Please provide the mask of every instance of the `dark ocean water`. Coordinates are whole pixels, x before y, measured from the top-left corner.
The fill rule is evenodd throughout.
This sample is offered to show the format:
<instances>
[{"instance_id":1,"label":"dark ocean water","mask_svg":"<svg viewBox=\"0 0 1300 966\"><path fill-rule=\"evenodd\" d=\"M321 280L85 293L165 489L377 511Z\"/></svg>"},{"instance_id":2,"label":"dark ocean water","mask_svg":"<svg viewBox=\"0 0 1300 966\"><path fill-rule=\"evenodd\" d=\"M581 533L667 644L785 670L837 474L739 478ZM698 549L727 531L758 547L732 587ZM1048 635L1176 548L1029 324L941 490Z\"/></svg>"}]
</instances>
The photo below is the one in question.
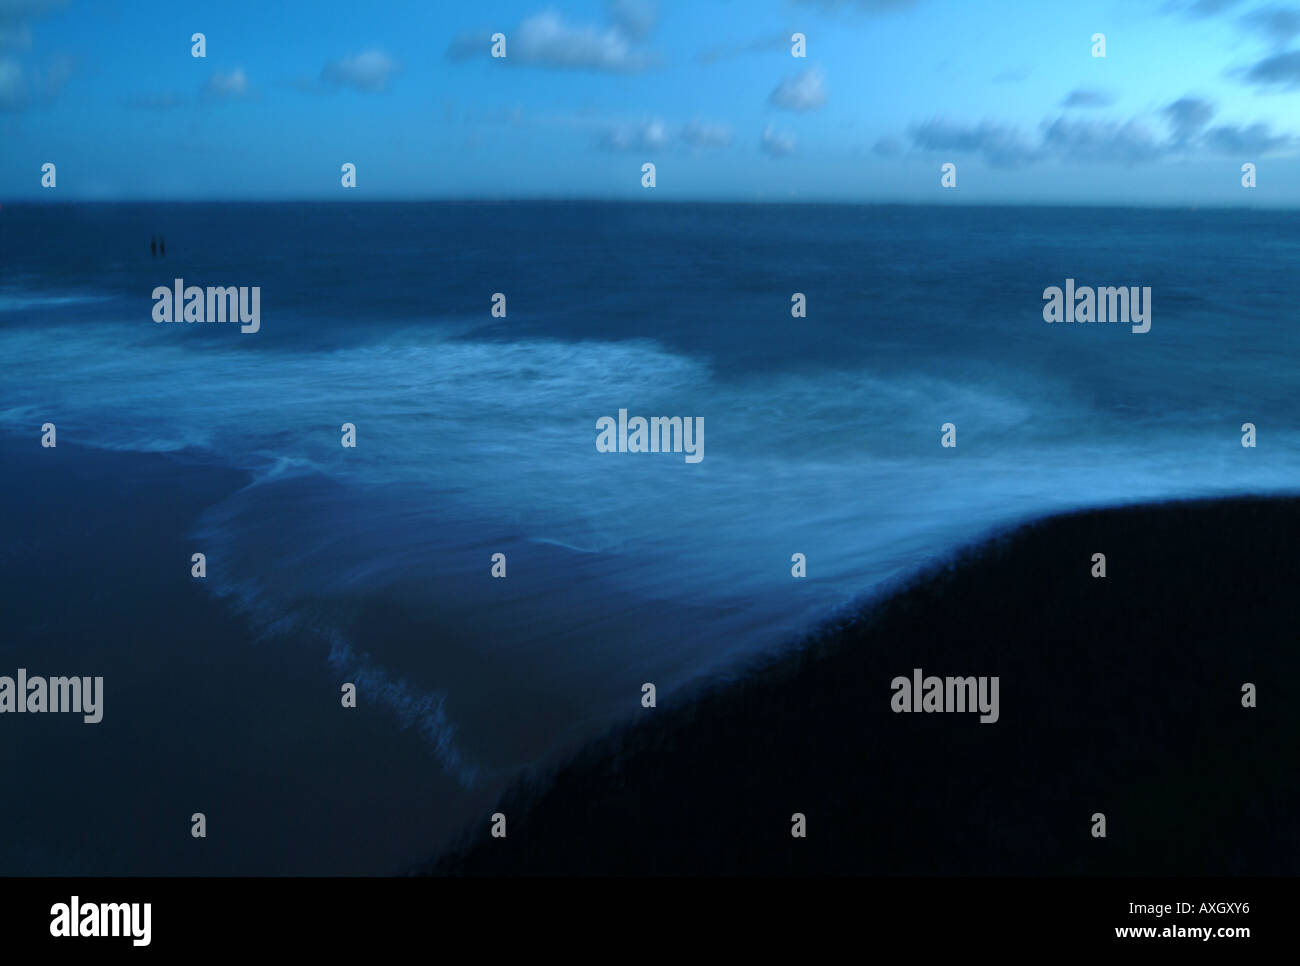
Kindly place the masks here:
<instances>
[{"instance_id":1,"label":"dark ocean water","mask_svg":"<svg viewBox=\"0 0 1300 966\"><path fill-rule=\"evenodd\" d=\"M57 423L61 441L116 450L181 452L248 472L251 482L208 508L190 537L209 556L209 589L280 637L307 630L331 641L330 665L428 737L431 757L462 787L505 775L638 709L642 681L670 694L792 641L829 613L996 527L1056 510L1185 496L1293 491L1300 476L1298 215L1255 211L541 203L525 204L5 205L0 216L0 429L33 440L45 420ZM1154 319L1146 335L1120 325L1046 325L1041 292L1070 278L1082 285L1150 286ZM261 286L261 328L153 323L151 291L179 276L189 285ZM705 456L597 453L595 420L623 408L632 415L704 417ZM508 555L508 579L489 578L491 553ZM940 448L940 426L957 424L958 448ZM808 318L791 318L791 293L806 293ZM358 448L340 447L342 423L357 425ZM1258 448L1240 446L1242 423L1257 424ZM808 556L807 580L790 577L794 552ZM492 293L507 295L507 318L490 316ZM150 257L152 234L166 237L166 259Z\"/></svg>"}]
</instances>

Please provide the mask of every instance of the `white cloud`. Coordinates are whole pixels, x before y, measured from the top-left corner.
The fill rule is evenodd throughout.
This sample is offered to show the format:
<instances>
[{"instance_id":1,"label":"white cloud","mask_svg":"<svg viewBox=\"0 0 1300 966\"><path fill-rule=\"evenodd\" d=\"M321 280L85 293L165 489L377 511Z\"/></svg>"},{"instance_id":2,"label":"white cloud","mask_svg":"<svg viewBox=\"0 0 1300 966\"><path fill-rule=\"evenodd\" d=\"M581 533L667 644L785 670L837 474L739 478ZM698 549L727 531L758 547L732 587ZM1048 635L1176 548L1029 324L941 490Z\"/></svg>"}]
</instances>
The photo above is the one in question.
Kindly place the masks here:
<instances>
[{"instance_id":1,"label":"white cloud","mask_svg":"<svg viewBox=\"0 0 1300 966\"><path fill-rule=\"evenodd\" d=\"M794 153L796 143L795 138L792 134L776 131L770 124L764 131L760 140L760 150L774 158L790 156Z\"/></svg>"},{"instance_id":2,"label":"white cloud","mask_svg":"<svg viewBox=\"0 0 1300 966\"><path fill-rule=\"evenodd\" d=\"M555 11L546 11L526 18L512 30L505 30L507 55L501 64L622 73L636 73L652 65L656 59L636 42L649 28L644 26L645 20L631 22L628 11L612 10L616 22L608 26L569 23ZM447 56L454 60L488 58L491 47L491 30L461 35L448 47Z\"/></svg>"},{"instance_id":3,"label":"white cloud","mask_svg":"<svg viewBox=\"0 0 1300 966\"><path fill-rule=\"evenodd\" d=\"M600 139L600 146L608 150L624 152L636 150L657 151L667 146L671 140L667 125L660 119L650 119L633 126L621 126L608 129Z\"/></svg>"},{"instance_id":4,"label":"white cloud","mask_svg":"<svg viewBox=\"0 0 1300 966\"><path fill-rule=\"evenodd\" d=\"M510 57L518 57L525 63L557 67L596 69L617 72L632 72L643 69L648 64L644 56L634 51L627 34L618 27L599 28L593 25L569 25L556 13L547 11L526 19L519 25L513 49L508 51Z\"/></svg>"},{"instance_id":5,"label":"white cloud","mask_svg":"<svg viewBox=\"0 0 1300 966\"><path fill-rule=\"evenodd\" d=\"M732 132L730 128L724 125L705 121L697 118L686 125L683 131L683 140L694 147L703 148L725 147L732 142Z\"/></svg>"},{"instance_id":6,"label":"white cloud","mask_svg":"<svg viewBox=\"0 0 1300 966\"><path fill-rule=\"evenodd\" d=\"M387 87L392 74L398 70L398 66L392 58L381 50L372 48L352 57L348 57L333 61L326 65L321 74L322 80L341 85L353 87L361 91L375 93L384 91Z\"/></svg>"},{"instance_id":7,"label":"white cloud","mask_svg":"<svg viewBox=\"0 0 1300 966\"><path fill-rule=\"evenodd\" d=\"M817 68L811 68L786 79L773 90L770 96L770 103L784 109L801 112L814 110L824 105L827 99L823 72Z\"/></svg>"},{"instance_id":8,"label":"white cloud","mask_svg":"<svg viewBox=\"0 0 1300 966\"><path fill-rule=\"evenodd\" d=\"M205 85L205 93L210 97L221 99L246 97L250 91L250 87L247 76L242 67L237 67L232 71L228 73L215 72Z\"/></svg>"},{"instance_id":9,"label":"white cloud","mask_svg":"<svg viewBox=\"0 0 1300 966\"><path fill-rule=\"evenodd\" d=\"M1164 137L1143 116L1124 120L1079 120L1065 116L1042 122L1037 142L1024 136L1015 127L984 121L977 124L952 123L934 119L915 126L908 131L912 147L926 153L979 155L993 167L1011 168L1048 160L1132 165L1162 160L1173 155L1270 153L1300 145L1300 138L1272 130L1267 124L1206 126L1216 113L1212 104L1190 94L1167 106L1156 115L1168 123L1171 133Z\"/></svg>"}]
</instances>

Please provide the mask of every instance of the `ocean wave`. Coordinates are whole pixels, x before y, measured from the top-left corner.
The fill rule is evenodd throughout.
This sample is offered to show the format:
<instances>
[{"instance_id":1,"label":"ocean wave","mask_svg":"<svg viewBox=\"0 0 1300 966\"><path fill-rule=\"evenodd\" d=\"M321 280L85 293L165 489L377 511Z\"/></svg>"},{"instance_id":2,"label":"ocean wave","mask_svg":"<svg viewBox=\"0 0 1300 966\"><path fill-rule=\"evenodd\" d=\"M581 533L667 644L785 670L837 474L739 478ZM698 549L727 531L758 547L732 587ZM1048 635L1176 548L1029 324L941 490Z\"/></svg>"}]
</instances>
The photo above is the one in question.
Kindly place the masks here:
<instances>
[{"instance_id":1,"label":"ocean wave","mask_svg":"<svg viewBox=\"0 0 1300 966\"><path fill-rule=\"evenodd\" d=\"M446 693L421 689L377 663L370 655L357 650L337 628L284 601L270 599L255 578L213 580L214 594L251 622L265 641L274 641L289 638L304 631L322 638L329 644L328 663L343 679L355 684L363 700L376 700L396 717L403 729L416 728L429 743L443 769L467 789L478 782L479 769L461 750L456 740L457 728L445 711ZM202 540L205 532L201 525L196 535ZM213 563L223 559L218 551Z\"/></svg>"},{"instance_id":2,"label":"ocean wave","mask_svg":"<svg viewBox=\"0 0 1300 966\"><path fill-rule=\"evenodd\" d=\"M15 312L35 309L109 301L114 296L92 293L62 293L56 294L37 291L3 290L0 294L0 313Z\"/></svg>"},{"instance_id":3,"label":"ocean wave","mask_svg":"<svg viewBox=\"0 0 1300 966\"><path fill-rule=\"evenodd\" d=\"M650 340L463 339L435 327L351 349L266 350L246 341L180 337L161 328L0 330L0 352L13 374L0 389L0 425L34 437L43 421L56 422L61 440L114 449L197 450L252 474L252 482L206 512L194 537L213 561L211 585L256 613L267 632L302 626L301 602L310 596L368 595L420 579L426 596L450 610L472 604L503 622L474 646L499 661L543 662L554 691L588 701L587 664L634 665L641 680L688 681L744 656L786 642L819 618L989 528L1064 509L1191 496L1291 490L1300 474L1300 433L1270 426L1267 445L1243 451L1235 431L1242 420L1165 412L1103 413L1071 383L1018 371L829 369L736 375ZM338 636L330 659L371 684L402 722L417 723L447 769L469 783L477 767L460 748L446 695L480 686L466 701L492 702L491 685L443 683L426 656ZM624 407L634 415L702 416L706 427L704 460L688 465L680 454L597 453L595 421ZM511 582L488 579L489 555L509 549ZM959 448L940 447L940 425L958 424ZM794 553L807 557L807 580L790 576ZM342 424L356 426L357 448L340 446ZM577 648L573 628L578 613L590 641Z\"/></svg>"}]
</instances>

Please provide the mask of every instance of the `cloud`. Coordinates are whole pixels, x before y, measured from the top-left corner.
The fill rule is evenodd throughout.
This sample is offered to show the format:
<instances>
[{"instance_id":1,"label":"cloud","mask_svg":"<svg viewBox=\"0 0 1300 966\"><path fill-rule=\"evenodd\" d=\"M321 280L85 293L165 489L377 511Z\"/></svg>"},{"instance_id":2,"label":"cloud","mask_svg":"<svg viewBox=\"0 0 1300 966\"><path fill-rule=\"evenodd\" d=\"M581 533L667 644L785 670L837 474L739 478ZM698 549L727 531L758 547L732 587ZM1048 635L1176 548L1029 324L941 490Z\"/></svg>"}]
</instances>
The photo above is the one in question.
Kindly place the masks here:
<instances>
[{"instance_id":1,"label":"cloud","mask_svg":"<svg viewBox=\"0 0 1300 966\"><path fill-rule=\"evenodd\" d=\"M1181 98L1167 106L1162 112L1169 122L1173 131L1174 140L1180 143L1185 143L1200 133L1213 117L1215 110L1212 104L1202 99L1188 96Z\"/></svg>"},{"instance_id":2,"label":"cloud","mask_svg":"<svg viewBox=\"0 0 1300 966\"><path fill-rule=\"evenodd\" d=\"M617 152L642 151L658 152L667 147L671 139L667 125L660 119L645 120L636 125L615 127L605 131L598 140L598 146L605 150Z\"/></svg>"},{"instance_id":3,"label":"cloud","mask_svg":"<svg viewBox=\"0 0 1300 966\"><path fill-rule=\"evenodd\" d=\"M979 154L995 167L1016 167L1037 159L1042 152L1030 145L1015 129L987 121L974 125L959 125L940 120L932 120L913 127L908 133L914 148L925 151L944 151Z\"/></svg>"},{"instance_id":4,"label":"cloud","mask_svg":"<svg viewBox=\"0 0 1300 966\"><path fill-rule=\"evenodd\" d=\"M730 128L724 125L702 121L697 118L685 126L682 133L683 140L689 145L699 148L709 148L724 147L730 145L732 141L732 132Z\"/></svg>"},{"instance_id":5,"label":"cloud","mask_svg":"<svg viewBox=\"0 0 1300 966\"><path fill-rule=\"evenodd\" d=\"M1290 51L1265 58L1245 72L1244 78L1247 82L1263 86L1279 85L1285 88L1294 88L1300 85L1300 51Z\"/></svg>"},{"instance_id":6,"label":"cloud","mask_svg":"<svg viewBox=\"0 0 1300 966\"><path fill-rule=\"evenodd\" d=\"M379 93L387 89L391 77L399 68L395 61L383 51L372 48L354 56L331 61L321 71L321 81L335 85L352 87L362 92Z\"/></svg>"},{"instance_id":7,"label":"cloud","mask_svg":"<svg viewBox=\"0 0 1300 966\"><path fill-rule=\"evenodd\" d=\"M1071 91L1063 101L1061 106L1065 108L1083 108L1106 107L1112 105L1115 99L1113 95L1100 91L1080 88Z\"/></svg>"},{"instance_id":8,"label":"cloud","mask_svg":"<svg viewBox=\"0 0 1300 966\"><path fill-rule=\"evenodd\" d=\"M1269 6L1252 11L1241 17L1239 22L1243 28L1259 33L1280 44L1286 44L1300 32L1300 9L1276 6Z\"/></svg>"},{"instance_id":9,"label":"cloud","mask_svg":"<svg viewBox=\"0 0 1300 966\"><path fill-rule=\"evenodd\" d=\"M1091 121L1077 121L1061 118L1043 125L1043 148L1071 161L1114 162L1129 164L1153 160L1166 153L1168 145L1157 138L1147 126L1136 120L1121 122Z\"/></svg>"},{"instance_id":10,"label":"cloud","mask_svg":"<svg viewBox=\"0 0 1300 966\"><path fill-rule=\"evenodd\" d=\"M786 78L769 95L769 102L782 109L800 112L812 111L824 105L827 99L823 72L818 68L809 68L796 75Z\"/></svg>"},{"instance_id":11,"label":"cloud","mask_svg":"<svg viewBox=\"0 0 1300 966\"><path fill-rule=\"evenodd\" d=\"M17 60L11 57L0 57L0 112L15 113L24 111L33 106L45 106L52 102L72 76L74 71L73 61L69 56L60 54L50 59L43 67L26 68Z\"/></svg>"},{"instance_id":12,"label":"cloud","mask_svg":"<svg viewBox=\"0 0 1300 966\"><path fill-rule=\"evenodd\" d=\"M600 116L591 112L580 112L575 114L537 118L537 122L587 130L593 134L595 146L601 150L620 153L639 152L660 152L680 145L696 149L715 149L729 146L733 141L733 130L728 126L698 117L683 125L674 125L659 117L642 118L638 122Z\"/></svg>"},{"instance_id":13,"label":"cloud","mask_svg":"<svg viewBox=\"0 0 1300 966\"><path fill-rule=\"evenodd\" d=\"M1206 132L1203 142L1208 149L1218 153L1232 155L1261 155L1285 147L1291 147L1297 143L1296 138L1283 135L1273 135L1266 124L1257 123L1246 127L1226 125L1213 128Z\"/></svg>"},{"instance_id":14,"label":"cloud","mask_svg":"<svg viewBox=\"0 0 1300 966\"><path fill-rule=\"evenodd\" d=\"M1170 0L1165 6L1165 11L1181 13L1189 18L1196 19L1214 16L1239 4L1243 0Z\"/></svg>"},{"instance_id":15,"label":"cloud","mask_svg":"<svg viewBox=\"0 0 1300 966\"><path fill-rule=\"evenodd\" d=\"M1237 17L1237 25L1240 29L1262 36L1277 45L1286 45L1300 33L1300 8L1273 3L1250 10ZM1165 12L1179 13L1190 19L1205 19L1233 10L1241 5L1242 0L1168 0L1163 8Z\"/></svg>"},{"instance_id":16,"label":"cloud","mask_svg":"<svg viewBox=\"0 0 1300 966\"><path fill-rule=\"evenodd\" d=\"M777 131L769 124L761 135L759 147L761 151L773 158L787 157L794 154L796 143L794 135Z\"/></svg>"},{"instance_id":17,"label":"cloud","mask_svg":"<svg viewBox=\"0 0 1300 966\"><path fill-rule=\"evenodd\" d=\"M918 151L976 155L995 167L1012 168L1041 161L1112 163L1134 165L1192 151L1217 154L1255 155L1300 146L1300 138L1272 132L1266 124L1244 126L1228 125L1206 128L1215 111L1212 103L1187 95L1158 112L1170 125L1171 135L1164 137L1138 117L1126 121L1080 120L1064 116L1041 123L1036 143L1013 128L988 121L964 125L935 119L909 129L911 146ZM875 153L889 157L893 151L892 139L881 139Z\"/></svg>"},{"instance_id":18,"label":"cloud","mask_svg":"<svg viewBox=\"0 0 1300 966\"><path fill-rule=\"evenodd\" d=\"M884 157L895 157L901 154L903 149L903 144L898 138L890 137L885 137L878 140L874 145L872 149L875 154Z\"/></svg>"},{"instance_id":19,"label":"cloud","mask_svg":"<svg viewBox=\"0 0 1300 966\"><path fill-rule=\"evenodd\" d=\"M248 96L250 92L250 87L247 76L242 67L236 67L233 71L226 73L216 72L209 79L204 88L204 94L209 98L218 100L243 98Z\"/></svg>"},{"instance_id":20,"label":"cloud","mask_svg":"<svg viewBox=\"0 0 1300 966\"><path fill-rule=\"evenodd\" d=\"M514 30L506 32L506 57L501 63L547 68L620 73L637 73L650 67L656 60L650 53L640 48L621 22L604 27L588 24L569 24L557 12L547 11L524 19ZM449 45L446 55L451 60L464 60L490 56L492 30L460 36Z\"/></svg>"},{"instance_id":21,"label":"cloud","mask_svg":"<svg viewBox=\"0 0 1300 966\"><path fill-rule=\"evenodd\" d=\"M609 0L608 7L609 19L631 39L637 41L645 39L652 31L658 20L658 0Z\"/></svg>"},{"instance_id":22,"label":"cloud","mask_svg":"<svg viewBox=\"0 0 1300 966\"><path fill-rule=\"evenodd\" d=\"M601 28L594 26L569 26L554 12L545 12L523 21L518 29L514 50L507 52L526 63L563 68L594 69L615 72L636 72L646 67L645 58L635 53L627 36L619 27Z\"/></svg>"}]
</instances>

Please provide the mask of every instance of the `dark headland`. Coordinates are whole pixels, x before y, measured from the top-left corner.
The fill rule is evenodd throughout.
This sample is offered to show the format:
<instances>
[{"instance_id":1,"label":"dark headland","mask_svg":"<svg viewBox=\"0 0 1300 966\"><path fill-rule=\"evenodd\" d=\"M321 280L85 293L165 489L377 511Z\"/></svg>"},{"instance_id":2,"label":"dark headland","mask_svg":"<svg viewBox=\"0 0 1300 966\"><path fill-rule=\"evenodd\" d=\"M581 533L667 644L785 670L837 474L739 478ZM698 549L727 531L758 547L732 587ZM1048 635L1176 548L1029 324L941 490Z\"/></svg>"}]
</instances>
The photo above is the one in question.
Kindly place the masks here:
<instances>
[{"instance_id":1,"label":"dark headland","mask_svg":"<svg viewBox=\"0 0 1300 966\"><path fill-rule=\"evenodd\" d=\"M972 549L779 656L681 703L664 700L557 770L523 779L499 803L509 834L493 839L488 812L453 849L421 870L438 874L774 874L1293 875L1300 872L1300 591L1300 499L1291 497L1182 502L1078 512L1029 524ZM891 681L920 667L925 675L999 676L999 721L981 725L978 713L893 713ZM1107 577L1091 577L1093 553L1106 554ZM795 812L806 815L807 838L790 835ZM1243 683L1257 688L1257 708L1243 708ZM1093 813L1105 813L1106 838L1093 837Z\"/></svg>"}]
</instances>

